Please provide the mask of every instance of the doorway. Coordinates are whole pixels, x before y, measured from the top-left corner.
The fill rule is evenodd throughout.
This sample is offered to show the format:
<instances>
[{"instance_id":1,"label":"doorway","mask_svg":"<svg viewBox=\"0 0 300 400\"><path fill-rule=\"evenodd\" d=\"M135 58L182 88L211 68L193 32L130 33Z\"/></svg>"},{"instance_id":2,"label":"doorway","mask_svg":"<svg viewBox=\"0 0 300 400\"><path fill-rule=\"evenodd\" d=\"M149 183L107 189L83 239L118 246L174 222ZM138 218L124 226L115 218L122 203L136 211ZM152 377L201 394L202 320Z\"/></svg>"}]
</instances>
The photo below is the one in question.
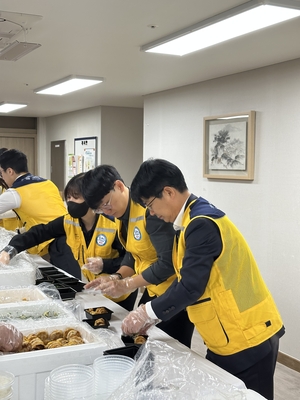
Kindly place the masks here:
<instances>
[{"instance_id":1,"label":"doorway","mask_svg":"<svg viewBox=\"0 0 300 400\"><path fill-rule=\"evenodd\" d=\"M50 178L52 182L56 185L63 196L63 193L65 185L65 140L61 140L57 141L51 141L51 173Z\"/></svg>"}]
</instances>

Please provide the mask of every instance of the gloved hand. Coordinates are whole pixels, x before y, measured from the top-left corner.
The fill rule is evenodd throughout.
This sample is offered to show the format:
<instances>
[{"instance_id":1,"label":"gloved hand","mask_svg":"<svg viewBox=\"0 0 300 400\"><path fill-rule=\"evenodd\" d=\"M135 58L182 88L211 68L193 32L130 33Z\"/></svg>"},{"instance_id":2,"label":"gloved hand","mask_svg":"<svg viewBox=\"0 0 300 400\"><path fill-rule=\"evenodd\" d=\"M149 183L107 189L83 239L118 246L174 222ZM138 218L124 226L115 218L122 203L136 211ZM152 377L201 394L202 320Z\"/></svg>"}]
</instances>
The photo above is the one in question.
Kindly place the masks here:
<instances>
[{"instance_id":1,"label":"gloved hand","mask_svg":"<svg viewBox=\"0 0 300 400\"><path fill-rule=\"evenodd\" d=\"M91 258L87 258L87 263L82 266L83 269L87 269L96 275L101 273L103 270L103 261L101 257L89 257Z\"/></svg>"},{"instance_id":2,"label":"gloved hand","mask_svg":"<svg viewBox=\"0 0 300 400\"><path fill-rule=\"evenodd\" d=\"M114 280L118 280L121 278L117 275L103 275L105 276L101 276L92 281L88 283L84 286L84 289L91 289L100 290L100 285L101 285L106 282L110 282Z\"/></svg>"},{"instance_id":3,"label":"gloved hand","mask_svg":"<svg viewBox=\"0 0 300 400\"><path fill-rule=\"evenodd\" d=\"M0 263L8 265L6 264L9 264L10 260L10 258L9 253L8 253L5 251L1 251L0 256Z\"/></svg>"},{"instance_id":4,"label":"gloved hand","mask_svg":"<svg viewBox=\"0 0 300 400\"><path fill-rule=\"evenodd\" d=\"M146 311L145 307L146 306L142 304L136 309L130 312L125 318L122 323L121 329L124 335L131 336L135 334L146 334L149 328L160 322L160 319L153 319L149 317Z\"/></svg>"},{"instance_id":5,"label":"gloved hand","mask_svg":"<svg viewBox=\"0 0 300 400\"><path fill-rule=\"evenodd\" d=\"M23 339L23 334L16 329L13 325L1 323L0 326L0 351L6 352L10 352L17 351L22 347Z\"/></svg>"},{"instance_id":6,"label":"gloved hand","mask_svg":"<svg viewBox=\"0 0 300 400\"><path fill-rule=\"evenodd\" d=\"M120 280L116 279L115 279L103 282L99 285L99 288L103 294L105 294L113 298L117 298L123 295L124 294L130 293L137 289L137 287L133 278L132 277L128 277Z\"/></svg>"},{"instance_id":7,"label":"gloved hand","mask_svg":"<svg viewBox=\"0 0 300 400\"><path fill-rule=\"evenodd\" d=\"M1 250L0 255L0 263L5 264L9 264L10 260L18 253L16 249L12 246L8 245Z\"/></svg>"}]
</instances>

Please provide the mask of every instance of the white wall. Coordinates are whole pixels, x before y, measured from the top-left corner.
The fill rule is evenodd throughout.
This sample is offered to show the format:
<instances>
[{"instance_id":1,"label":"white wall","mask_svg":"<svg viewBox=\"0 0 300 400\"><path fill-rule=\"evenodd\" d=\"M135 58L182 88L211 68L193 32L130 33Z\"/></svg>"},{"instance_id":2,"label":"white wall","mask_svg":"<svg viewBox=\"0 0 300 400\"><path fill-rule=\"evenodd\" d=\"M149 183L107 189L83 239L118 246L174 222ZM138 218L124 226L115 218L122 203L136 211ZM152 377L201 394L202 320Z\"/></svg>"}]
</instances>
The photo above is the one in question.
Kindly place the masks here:
<instances>
[{"instance_id":1,"label":"white wall","mask_svg":"<svg viewBox=\"0 0 300 400\"><path fill-rule=\"evenodd\" d=\"M113 165L120 173L126 185L130 185L133 178L143 160L143 110L138 108L110 107L101 107L101 123L102 129L101 152L101 163Z\"/></svg>"},{"instance_id":2,"label":"white wall","mask_svg":"<svg viewBox=\"0 0 300 400\"><path fill-rule=\"evenodd\" d=\"M74 139L82 137L92 137L96 136L98 139L98 150L101 143L101 107L95 107L73 112L59 115L51 117L38 119L38 170L40 175L46 178L50 179L50 161L51 141L66 140L65 147L66 152L65 157L65 182L67 182L68 170L67 154L74 154ZM100 152L98 151L98 163L100 163Z\"/></svg>"},{"instance_id":3,"label":"white wall","mask_svg":"<svg viewBox=\"0 0 300 400\"><path fill-rule=\"evenodd\" d=\"M280 348L282 352L300 360L300 289L300 164L299 160L300 138L300 59L293 61L205 82L151 95L145 97L144 110L144 159L151 157L165 158L179 166L182 170L191 191L206 198L227 213L244 235L253 251L263 276L276 301L286 327L286 334L281 340ZM255 178L253 182L210 181L203 177L203 117L242 112L256 110Z\"/></svg>"},{"instance_id":4,"label":"white wall","mask_svg":"<svg viewBox=\"0 0 300 400\"><path fill-rule=\"evenodd\" d=\"M112 107L99 107L101 106L64 114L38 119L38 174L46 178L50 179L50 159L51 141L65 140L66 154L65 182L68 182L68 169L67 154L74 154L74 139L84 137L98 137L98 155L97 164L105 163L114 165L120 172L126 184L130 185L132 179L142 161L143 133L143 110L138 108Z\"/></svg>"}]
</instances>

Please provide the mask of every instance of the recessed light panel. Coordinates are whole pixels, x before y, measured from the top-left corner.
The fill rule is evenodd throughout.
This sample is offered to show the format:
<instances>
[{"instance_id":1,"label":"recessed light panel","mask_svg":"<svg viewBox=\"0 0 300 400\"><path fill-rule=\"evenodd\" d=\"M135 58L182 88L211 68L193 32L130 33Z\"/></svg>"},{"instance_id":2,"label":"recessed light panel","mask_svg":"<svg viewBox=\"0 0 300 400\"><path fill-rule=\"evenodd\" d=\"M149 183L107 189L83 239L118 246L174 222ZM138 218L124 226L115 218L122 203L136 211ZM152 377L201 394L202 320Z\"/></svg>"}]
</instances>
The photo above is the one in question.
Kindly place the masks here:
<instances>
[{"instance_id":1,"label":"recessed light panel","mask_svg":"<svg viewBox=\"0 0 300 400\"><path fill-rule=\"evenodd\" d=\"M148 45L142 46L142 50L148 52L176 55L181 56L225 41L287 20L300 16L300 10L298 9L272 5L260 5L255 2L252 8L242 11L235 15L230 16L230 11L218 15L200 23L197 28L194 26L176 34L170 36L161 40ZM250 1L244 4L249 8L249 4L254 3ZM243 6L242 4L239 8L240 10ZM224 15L224 18L220 18Z\"/></svg>"},{"instance_id":2,"label":"recessed light panel","mask_svg":"<svg viewBox=\"0 0 300 400\"><path fill-rule=\"evenodd\" d=\"M9 103L4 102L0 103L0 113L8 113L13 111L27 106L26 104L10 103Z\"/></svg>"},{"instance_id":3,"label":"recessed light panel","mask_svg":"<svg viewBox=\"0 0 300 400\"><path fill-rule=\"evenodd\" d=\"M33 91L38 94L58 95L62 95L76 91L85 88L95 85L99 83L103 82L103 78L86 77L80 76L71 76L55 82L49 85L42 87Z\"/></svg>"}]
</instances>

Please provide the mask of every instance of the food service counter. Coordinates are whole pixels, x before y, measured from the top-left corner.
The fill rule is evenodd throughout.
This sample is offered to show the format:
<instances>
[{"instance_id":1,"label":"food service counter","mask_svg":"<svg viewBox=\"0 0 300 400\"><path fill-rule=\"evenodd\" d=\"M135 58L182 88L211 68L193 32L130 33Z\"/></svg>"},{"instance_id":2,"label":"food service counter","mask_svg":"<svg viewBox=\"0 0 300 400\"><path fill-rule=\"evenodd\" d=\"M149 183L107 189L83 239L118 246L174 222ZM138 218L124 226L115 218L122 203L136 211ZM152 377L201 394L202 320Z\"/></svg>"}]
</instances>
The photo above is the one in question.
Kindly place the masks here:
<instances>
[{"instance_id":1,"label":"food service counter","mask_svg":"<svg viewBox=\"0 0 300 400\"><path fill-rule=\"evenodd\" d=\"M0 369L12 372L16 377L14 385L14 392L12 400L42 400L44 395L44 390L45 380L51 370L61 365L78 363L80 364L91 365L96 358L102 355L105 350L117 347L111 344L107 345L107 337L104 341L87 323L80 322L87 317L84 310L87 308L100 307L105 307L113 311L108 330L115 333L115 336L121 339L121 327L122 321L128 312L116 303L108 299L98 292L85 291L77 293L73 301L76 305L76 315L79 320L74 320L75 325L78 323L83 331L83 335L90 336L95 332L96 340L92 339L85 344L62 349L54 349L42 350L34 352L6 355L0 356ZM254 392L247 390L243 382L237 378L210 362L169 336L157 327L153 327L148 331L149 340L158 341L165 343L172 348L183 353L190 353L196 359L201 371L223 382L227 385L231 385L245 392L245 399L249 400L264 399L261 396ZM40 268L49 267L50 264L36 256L32 257Z\"/></svg>"}]
</instances>

